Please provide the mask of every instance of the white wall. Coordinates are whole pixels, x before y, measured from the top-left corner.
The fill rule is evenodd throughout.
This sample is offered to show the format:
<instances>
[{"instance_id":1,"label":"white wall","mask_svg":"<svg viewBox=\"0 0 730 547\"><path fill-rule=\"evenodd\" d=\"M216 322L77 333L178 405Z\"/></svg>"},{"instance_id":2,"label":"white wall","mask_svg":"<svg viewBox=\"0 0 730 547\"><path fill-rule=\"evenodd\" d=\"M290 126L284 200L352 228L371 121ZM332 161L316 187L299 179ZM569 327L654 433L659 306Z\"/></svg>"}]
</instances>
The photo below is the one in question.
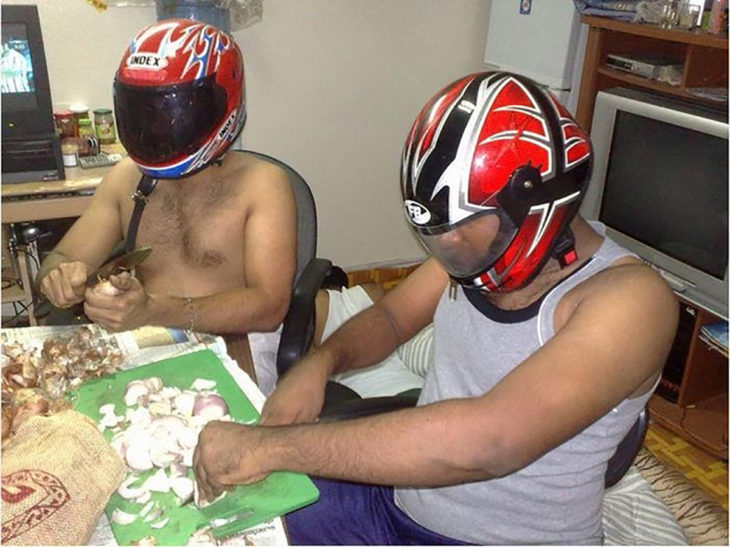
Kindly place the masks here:
<instances>
[{"instance_id":1,"label":"white wall","mask_svg":"<svg viewBox=\"0 0 730 547\"><path fill-rule=\"evenodd\" d=\"M273 155L293 165L309 181L319 208L319 254L344 267L421 257L422 253L405 222L401 208L398 171L402 144L419 109L439 88L464 74L485 69L482 62L491 0L264 0L264 20L234 34L244 54L246 67L248 118L243 135L245 147ZM82 0L29 0L39 6L54 104L82 101L93 107L111 105L111 82L119 59L135 31L154 20L154 8L112 8L100 13ZM30 3L26 0L2 0L6 3Z\"/></svg>"}]
</instances>

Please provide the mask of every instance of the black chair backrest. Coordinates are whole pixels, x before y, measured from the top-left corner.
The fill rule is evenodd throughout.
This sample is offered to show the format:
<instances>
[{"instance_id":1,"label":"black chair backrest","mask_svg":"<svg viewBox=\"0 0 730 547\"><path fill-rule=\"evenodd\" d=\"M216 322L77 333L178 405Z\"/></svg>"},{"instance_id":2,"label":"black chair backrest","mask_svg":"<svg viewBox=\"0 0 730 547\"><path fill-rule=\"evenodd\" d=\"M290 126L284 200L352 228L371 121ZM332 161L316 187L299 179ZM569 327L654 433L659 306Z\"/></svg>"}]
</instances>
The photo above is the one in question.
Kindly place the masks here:
<instances>
[{"instance_id":1,"label":"black chair backrest","mask_svg":"<svg viewBox=\"0 0 730 547\"><path fill-rule=\"evenodd\" d=\"M605 479L605 487L608 488L616 484L625 474L633 462L640 449L643 444L649 424L649 413L647 407L644 407L633 426L619 444L614 454L610 459L608 463Z\"/></svg>"},{"instance_id":2,"label":"black chair backrest","mask_svg":"<svg viewBox=\"0 0 730 547\"><path fill-rule=\"evenodd\" d=\"M267 161L283 169L289 179L295 198L297 209L297 262L295 283L298 281L306 265L316 256L317 234L317 226L316 207L312 193L307 183L300 174L284 162L265 154L246 150L241 152L251 154L262 160Z\"/></svg>"}]
</instances>

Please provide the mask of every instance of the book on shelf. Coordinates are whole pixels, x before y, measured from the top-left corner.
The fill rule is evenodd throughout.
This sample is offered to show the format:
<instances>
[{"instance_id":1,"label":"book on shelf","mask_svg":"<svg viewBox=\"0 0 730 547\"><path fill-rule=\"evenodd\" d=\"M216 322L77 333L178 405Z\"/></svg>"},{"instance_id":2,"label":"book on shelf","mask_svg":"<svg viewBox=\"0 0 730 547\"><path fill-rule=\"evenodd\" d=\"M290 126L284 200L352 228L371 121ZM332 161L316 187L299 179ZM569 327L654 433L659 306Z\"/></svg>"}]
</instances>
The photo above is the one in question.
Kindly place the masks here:
<instances>
[{"instance_id":1,"label":"book on shelf","mask_svg":"<svg viewBox=\"0 0 730 547\"><path fill-rule=\"evenodd\" d=\"M705 325L701 329L700 334L700 338L721 350L726 356L728 353L728 321L722 321Z\"/></svg>"}]
</instances>

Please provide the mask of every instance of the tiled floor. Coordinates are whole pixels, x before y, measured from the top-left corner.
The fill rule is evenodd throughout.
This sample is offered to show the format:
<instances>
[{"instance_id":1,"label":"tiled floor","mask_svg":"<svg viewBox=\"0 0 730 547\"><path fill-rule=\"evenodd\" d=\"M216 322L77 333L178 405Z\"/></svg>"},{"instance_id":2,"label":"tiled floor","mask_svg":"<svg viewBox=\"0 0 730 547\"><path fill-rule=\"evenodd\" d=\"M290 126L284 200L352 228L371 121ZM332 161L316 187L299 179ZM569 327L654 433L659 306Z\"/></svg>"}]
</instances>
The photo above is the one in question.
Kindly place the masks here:
<instances>
[{"instance_id":1,"label":"tiled floor","mask_svg":"<svg viewBox=\"0 0 730 547\"><path fill-rule=\"evenodd\" d=\"M645 445L658 459L681 472L694 484L707 493L727 510L728 506L728 462L719 460L696 447L667 429L652 422L647 433Z\"/></svg>"}]
</instances>

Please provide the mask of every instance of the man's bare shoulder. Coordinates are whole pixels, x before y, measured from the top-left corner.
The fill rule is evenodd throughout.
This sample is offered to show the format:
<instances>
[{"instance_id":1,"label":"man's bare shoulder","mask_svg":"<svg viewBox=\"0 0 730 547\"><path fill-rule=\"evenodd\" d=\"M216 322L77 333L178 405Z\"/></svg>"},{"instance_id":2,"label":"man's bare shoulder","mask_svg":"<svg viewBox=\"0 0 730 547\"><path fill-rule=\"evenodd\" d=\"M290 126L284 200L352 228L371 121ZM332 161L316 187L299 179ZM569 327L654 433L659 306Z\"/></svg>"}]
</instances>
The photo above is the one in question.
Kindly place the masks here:
<instances>
[{"instance_id":1,"label":"man's bare shoulder","mask_svg":"<svg viewBox=\"0 0 730 547\"><path fill-rule=\"evenodd\" d=\"M272 187L281 189L289 187L289 177L281 167L254 154L242 151L235 151L226 155L224 162L227 176L234 180L239 187L252 190L257 189L265 190Z\"/></svg>"},{"instance_id":2,"label":"man's bare shoulder","mask_svg":"<svg viewBox=\"0 0 730 547\"><path fill-rule=\"evenodd\" d=\"M95 193L104 197L117 200L128 197L140 181L142 175L135 163L128 157L115 165L103 178Z\"/></svg>"}]
</instances>

